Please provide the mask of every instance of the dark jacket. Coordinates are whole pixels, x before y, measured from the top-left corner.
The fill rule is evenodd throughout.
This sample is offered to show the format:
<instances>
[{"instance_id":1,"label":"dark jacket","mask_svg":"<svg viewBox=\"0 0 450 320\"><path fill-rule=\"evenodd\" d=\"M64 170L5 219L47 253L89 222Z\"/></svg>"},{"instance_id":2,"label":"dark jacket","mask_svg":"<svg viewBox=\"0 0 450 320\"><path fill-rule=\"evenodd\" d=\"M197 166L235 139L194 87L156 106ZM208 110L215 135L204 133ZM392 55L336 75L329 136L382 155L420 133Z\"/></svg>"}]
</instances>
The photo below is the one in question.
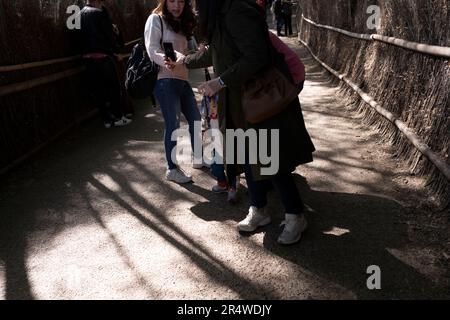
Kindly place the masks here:
<instances>
[{"instance_id":1,"label":"dark jacket","mask_svg":"<svg viewBox=\"0 0 450 320\"><path fill-rule=\"evenodd\" d=\"M292 16L292 3L288 2L283 2L282 5L281 13L285 16L290 17Z\"/></svg>"},{"instance_id":2,"label":"dark jacket","mask_svg":"<svg viewBox=\"0 0 450 320\"><path fill-rule=\"evenodd\" d=\"M283 14L282 10L283 8L283 6L281 0L275 0L274 4L273 5L273 9L275 16L279 16Z\"/></svg>"},{"instance_id":3,"label":"dark jacket","mask_svg":"<svg viewBox=\"0 0 450 320\"><path fill-rule=\"evenodd\" d=\"M90 6L86 6L80 11L81 19L81 29L78 34L80 50L82 54L93 53L102 53L110 55L118 53L123 45L123 41L120 36L114 33L111 19L105 7L101 10Z\"/></svg>"},{"instance_id":4,"label":"dark jacket","mask_svg":"<svg viewBox=\"0 0 450 320\"><path fill-rule=\"evenodd\" d=\"M312 161L312 153L315 149L305 126L298 98L293 101L283 112L256 125L250 125L245 119L241 104L242 94L242 86L253 76L271 63L275 64L286 76L290 77L288 69L282 57L276 55L269 39L267 26L257 5L253 0L225 0L216 23L216 28L208 50L188 56L185 61L188 68L198 68L213 65L217 75L223 80L227 87L219 92L219 118L221 130L241 128L270 129L280 129L280 172L293 172L298 165ZM259 172L260 165L251 166L256 180L260 178Z\"/></svg>"}]
</instances>

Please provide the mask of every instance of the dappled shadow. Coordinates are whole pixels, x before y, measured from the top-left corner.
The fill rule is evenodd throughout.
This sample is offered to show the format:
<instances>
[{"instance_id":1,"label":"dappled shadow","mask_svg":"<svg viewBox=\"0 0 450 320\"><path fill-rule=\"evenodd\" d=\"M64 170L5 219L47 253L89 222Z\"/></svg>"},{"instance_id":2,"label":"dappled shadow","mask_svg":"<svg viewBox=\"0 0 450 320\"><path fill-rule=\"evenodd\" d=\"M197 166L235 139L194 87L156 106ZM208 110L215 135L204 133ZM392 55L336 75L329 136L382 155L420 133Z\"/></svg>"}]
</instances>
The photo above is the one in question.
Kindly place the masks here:
<instances>
[{"instance_id":1,"label":"dappled shadow","mask_svg":"<svg viewBox=\"0 0 450 320\"><path fill-rule=\"evenodd\" d=\"M95 119L50 148L49 155L39 155L32 171L37 172L32 179L32 183L20 194L27 202L18 201L18 193L12 199L2 199L2 214L15 206L19 212L7 223L2 223L2 228L11 228L1 234L0 268L3 264L4 283L0 283L5 288L5 298L33 298L32 289L28 280L31 264L39 267L33 271L34 282L33 286L37 291L36 298L113 297L128 298L116 288L127 276L130 289L125 290L135 290L141 297L154 298L163 298L168 295L161 283L172 277L177 280L179 276L167 269L157 276L147 268L154 264L146 266L137 257L150 258L158 244L165 243L170 247L175 260L180 252L190 269L198 269L207 276L212 285L227 288L241 299L276 298L267 288L230 267L227 262L209 248L210 244L192 234L192 228L185 229L182 222L190 216L175 206L180 203L195 203L198 196L211 199L212 192L197 185L187 186L192 192L164 180L164 158L162 138L156 130L161 124L161 117L146 117L148 110L137 110L135 121L132 125L114 130L102 130ZM95 284L86 276L93 273L97 277L105 277L111 268L120 268L122 274ZM186 288L172 284L170 297L181 297ZM126 225L115 226L116 220L133 225L137 233L130 238ZM82 276L74 282L64 268L78 272ZM140 251L137 245L142 242L145 247ZM171 259L156 255L154 259ZM26 247L26 239L30 241L30 246ZM218 196L216 206L222 201Z\"/></svg>"},{"instance_id":2,"label":"dappled shadow","mask_svg":"<svg viewBox=\"0 0 450 320\"><path fill-rule=\"evenodd\" d=\"M219 194L215 194L210 190L206 190L194 184L182 185L189 192L200 195L206 199L207 201L199 203L190 208L191 212L200 218L205 221L227 221L231 220L235 222L239 221L247 214L248 208L248 203L247 190L245 187L241 187L238 192L239 201L235 204L231 204L227 202L227 193Z\"/></svg>"},{"instance_id":3,"label":"dappled shadow","mask_svg":"<svg viewBox=\"0 0 450 320\"><path fill-rule=\"evenodd\" d=\"M175 248L180 251L192 262L210 276L212 282L217 283L229 287L239 294L242 299L253 299L257 297L274 298L266 289L249 281L233 271L223 262L216 258L214 254L210 252L200 243L195 240L184 231L179 226L172 222L169 215L153 205L150 199L148 199L139 194L130 184L129 178L125 175L113 170L106 170L106 174L122 187L122 193L128 196L137 207L144 208L144 211L137 209L125 200L123 195L119 195L95 179L90 180L91 184L110 199L115 202L124 209L127 214L130 214L151 230L156 233ZM171 188L171 193L167 195L168 201L184 198L186 194ZM140 170L153 179L158 179L155 175L138 164L134 162L133 166L140 167Z\"/></svg>"},{"instance_id":4,"label":"dappled shadow","mask_svg":"<svg viewBox=\"0 0 450 320\"><path fill-rule=\"evenodd\" d=\"M402 259L400 253L408 243L406 227L401 218L401 212L405 209L396 202L387 198L358 194L347 194L335 192L320 192L312 190L303 176L295 175L298 187L309 208L307 215L309 226L300 243L292 246L280 246L275 243L281 229L274 224L267 228L264 240L264 246L273 253L296 264L303 270L307 270L344 287L354 292L359 299L426 299L450 298L448 288L438 285L412 267L407 259ZM368 290L366 282L370 275L366 273L367 268L375 264L381 268L381 290Z\"/></svg>"}]
</instances>

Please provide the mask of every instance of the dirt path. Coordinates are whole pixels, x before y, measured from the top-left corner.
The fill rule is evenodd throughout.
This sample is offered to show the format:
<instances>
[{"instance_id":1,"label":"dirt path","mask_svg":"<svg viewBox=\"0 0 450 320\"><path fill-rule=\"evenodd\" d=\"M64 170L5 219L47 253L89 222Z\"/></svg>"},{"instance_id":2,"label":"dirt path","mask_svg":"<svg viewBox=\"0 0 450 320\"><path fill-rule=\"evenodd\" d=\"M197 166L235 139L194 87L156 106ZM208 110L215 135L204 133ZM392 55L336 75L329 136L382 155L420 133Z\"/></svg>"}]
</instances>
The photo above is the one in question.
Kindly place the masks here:
<instances>
[{"instance_id":1,"label":"dirt path","mask_svg":"<svg viewBox=\"0 0 450 320\"><path fill-rule=\"evenodd\" d=\"M336 90L321 69L293 38L285 39L298 51L308 68L308 79L301 99L306 122L318 150L312 164L298 168L296 175L299 188L309 208L307 216L311 226L300 244L284 248L276 244L283 213L276 196L272 194L271 203L274 223L249 236L239 235L235 224L247 213L246 196L242 191L242 203L237 206L229 206L223 197L209 192L214 181L208 173L187 168L194 176L195 183L184 187L165 181L162 137L163 125L160 113L143 103L137 107L138 113L132 126L110 130L103 129L98 119L91 121L49 147L45 152L3 179L0 189L0 298L69 299L290 299L449 298L448 239L444 236L448 226L437 223L439 215L430 213L425 204L416 208L424 193L419 179L410 176L390 155L390 150L379 142L379 136L360 124L360 120L338 100ZM367 290L367 266L380 266L382 290ZM201 80L201 72L193 76L194 82Z\"/></svg>"}]
</instances>

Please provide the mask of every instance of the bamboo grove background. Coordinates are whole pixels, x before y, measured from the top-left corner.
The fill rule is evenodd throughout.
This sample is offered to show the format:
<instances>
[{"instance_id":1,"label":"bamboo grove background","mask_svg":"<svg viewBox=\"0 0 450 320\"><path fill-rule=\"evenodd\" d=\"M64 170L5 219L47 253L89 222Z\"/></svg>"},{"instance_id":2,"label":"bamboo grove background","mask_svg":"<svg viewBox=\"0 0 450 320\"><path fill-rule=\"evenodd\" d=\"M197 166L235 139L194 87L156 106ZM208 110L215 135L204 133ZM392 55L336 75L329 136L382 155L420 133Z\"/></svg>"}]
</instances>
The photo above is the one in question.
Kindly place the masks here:
<instances>
[{"instance_id":1,"label":"bamboo grove background","mask_svg":"<svg viewBox=\"0 0 450 320\"><path fill-rule=\"evenodd\" d=\"M450 64L448 60L407 50L387 44L356 39L332 31L319 28L299 19L299 38L307 42L317 56L341 74L345 74L384 107L395 114L409 126L414 132L449 164L450 132ZM369 34L374 33L431 45L450 46L450 0L300 0L299 13L319 24L328 25L357 33ZM379 130L384 138L395 147L397 158L409 165L412 173L423 175L435 196L443 208L449 209L450 197L450 183L394 126L365 104L355 92L346 85L341 83L340 92L350 105L363 115L365 123ZM370 15L366 11L370 5L378 5L381 9L381 24L378 30L369 30L366 23Z\"/></svg>"},{"instance_id":2,"label":"bamboo grove background","mask_svg":"<svg viewBox=\"0 0 450 320\"><path fill-rule=\"evenodd\" d=\"M83 87L84 73L34 88L0 97L0 165L0 169L7 168L10 164L37 147L47 142L60 132L79 121L94 109ZM86 1L78 0L0 0L0 66L12 65L77 55L72 32L66 28L66 20L71 15L66 13L67 7L74 4L82 7ZM106 4L114 21L122 31L125 42L136 39L142 36L146 19L155 5L156 0L107 0ZM12 72L0 73L0 86L16 83L40 77L80 66L79 60L65 63Z\"/></svg>"}]
</instances>

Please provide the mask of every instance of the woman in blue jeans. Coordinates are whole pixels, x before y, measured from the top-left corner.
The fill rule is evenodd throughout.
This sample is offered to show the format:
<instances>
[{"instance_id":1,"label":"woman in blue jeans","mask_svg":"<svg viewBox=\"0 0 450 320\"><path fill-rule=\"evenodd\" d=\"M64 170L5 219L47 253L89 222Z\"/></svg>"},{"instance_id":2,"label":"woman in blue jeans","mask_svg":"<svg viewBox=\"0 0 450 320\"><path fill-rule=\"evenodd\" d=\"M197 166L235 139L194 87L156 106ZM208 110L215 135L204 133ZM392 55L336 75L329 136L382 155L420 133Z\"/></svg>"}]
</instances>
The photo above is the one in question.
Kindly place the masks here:
<instances>
[{"instance_id":1,"label":"woman in blue jeans","mask_svg":"<svg viewBox=\"0 0 450 320\"><path fill-rule=\"evenodd\" d=\"M166 178L177 183L187 183L192 181L191 177L187 175L177 166L176 161L172 156L173 151L176 146L176 141L172 141L172 133L180 127L180 114L184 115L189 125L192 148L197 144L201 145L201 129L198 135L194 135L194 127L196 120L200 126L201 118L193 92L188 80L188 69L182 64L175 65L170 62L175 62L166 57L162 48L163 43L171 43L174 49L177 61L181 61L188 52L188 42L192 36L195 25L194 13L189 2L184 0L160 0L158 6L148 18L145 29L145 40L147 51L151 59L160 66L157 83L154 90L154 94L160 105L165 123L164 141L167 164ZM203 161L198 164L194 164L194 168L201 168Z\"/></svg>"}]
</instances>

